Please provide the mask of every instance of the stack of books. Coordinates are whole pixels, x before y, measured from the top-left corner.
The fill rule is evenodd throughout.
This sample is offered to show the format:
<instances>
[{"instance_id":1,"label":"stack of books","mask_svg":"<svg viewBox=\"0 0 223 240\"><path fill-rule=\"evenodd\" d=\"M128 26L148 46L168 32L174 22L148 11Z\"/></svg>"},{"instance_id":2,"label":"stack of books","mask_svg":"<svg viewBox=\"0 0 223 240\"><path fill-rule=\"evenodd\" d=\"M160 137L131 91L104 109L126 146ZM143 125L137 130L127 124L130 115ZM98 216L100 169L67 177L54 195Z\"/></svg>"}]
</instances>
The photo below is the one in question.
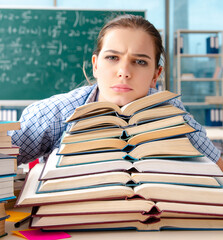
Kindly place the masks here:
<instances>
[{"instance_id":1,"label":"stack of books","mask_svg":"<svg viewBox=\"0 0 223 240\"><path fill-rule=\"evenodd\" d=\"M9 155L17 156L19 153L19 147L15 145L12 145L11 138L12 137L8 135L8 131L15 130L19 130L20 128L20 122L16 121L0 121L0 153L4 154Z\"/></svg>"},{"instance_id":2,"label":"stack of books","mask_svg":"<svg viewBox=\"0 0 223 240\"><path fill-rule=\"evenodd\" d=\"M9 217L6 213L5 208L5 204L4 202L0 202L0 237L2 237L8 234L5 232L5 220Z\"/></svg>"},{"instance_id":3,"label":"stack of books","mask_svg":"<svg viewBox=\"0 0 223 240\"><path fill-rule=\"evenodd\" d=\"M5 231L5 221L9 216L6 215L5 209L5 205L6 201L10 200L15 198L14 193L14 177L16 176L17 168L17 156L19 153L19 148L16 146L12 145L11 138L12 137L8 135L8 131L12 130L16 130L20 129L20 123L16 121L17 122L10 122L0 121L0 236L4 236L6 234Z\"/></svg>"},{"instance_id":4,"label":"stack of books","mask_svg":"<svg viewBox=\"0 0 223 240\"><path fill-rule=\"evenodd\" d=\"M44 165L38 164L29 172L23 189L16 203L17 207L32 206L32 218L30 224L31 228L41 228L45 230L79 230L131 229L144 230L177 229L223 229L223 195L222 182L223 174L217 165L196 150L185 135L196 131L186 123L183 117L185 112L169 104L168 101L179 96L168 91L164 91L135 101L121 108L111 103L96 102L79 107L67 120L69 127L62 137L60 147L53 152Z\"/></svg>"},{"instance_id":5,"label":"stack of books","mask_svg":"<svg viewBox=\"0 0 223 240\"><path fill-rule=\"evenodd\" d=\"M24 164L23 164L18 167L17 166L17 170L13 178L14 180L13 186L14 190L14 197L6 202L5 207L6 210L13 209L16 202L16 197L17 199L19 195L22 188L24 184L26 175L28 171L26 170L27 166Z\"/></svg>"}]
</instances>

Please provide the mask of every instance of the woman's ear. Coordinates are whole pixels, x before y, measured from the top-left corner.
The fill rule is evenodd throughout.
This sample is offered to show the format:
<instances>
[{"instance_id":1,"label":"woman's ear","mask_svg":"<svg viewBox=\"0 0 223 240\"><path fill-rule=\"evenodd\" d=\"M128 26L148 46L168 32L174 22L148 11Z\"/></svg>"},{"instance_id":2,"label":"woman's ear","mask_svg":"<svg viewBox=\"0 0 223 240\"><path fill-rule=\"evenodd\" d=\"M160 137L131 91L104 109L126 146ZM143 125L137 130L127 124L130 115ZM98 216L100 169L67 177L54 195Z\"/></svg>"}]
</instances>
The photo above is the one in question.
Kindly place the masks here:
<instances>
[{"instance_id":1,"label":"woman's ear","mask_svg":"<svg viewBox=\"0 0 223 240\"><path fill-rule=\"evenodd\" d=\"M97 55L94 54L92 57L92 61L93 71L93 75L96 79L97 77Z\"/></svg>"},{"instance_id":2,"label":"woman's ear","mask_svg":"<svg viewBox=\"0 0 223 240\"><path fill-rule=\"evenodd\" d=\"M156 88L156 83L158 79L162 72L163 68L162 66L159 66L158 69L155 70L154 76L151 82L150 87L151 88Z\"/></svg>"}]
</instances>

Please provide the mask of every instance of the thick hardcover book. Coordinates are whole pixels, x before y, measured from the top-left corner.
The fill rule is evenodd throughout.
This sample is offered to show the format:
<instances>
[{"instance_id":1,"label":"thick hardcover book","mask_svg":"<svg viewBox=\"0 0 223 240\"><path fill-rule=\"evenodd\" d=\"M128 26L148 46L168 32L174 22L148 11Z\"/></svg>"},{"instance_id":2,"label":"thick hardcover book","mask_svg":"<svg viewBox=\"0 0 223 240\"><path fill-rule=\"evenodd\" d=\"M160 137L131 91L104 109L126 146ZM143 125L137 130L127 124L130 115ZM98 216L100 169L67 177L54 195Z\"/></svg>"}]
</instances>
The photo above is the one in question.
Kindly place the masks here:
<instances>
[{"instance_id":1,"label":"thick hardcover book","mask_svg":"<svg viewBox=\"0 0 223 240\"><path fill-rule=\"evenodd\" d=\"M126 155L123 157L127 159L124 159L121 157L117 159L97 162L92 159L93 162L74 165L69 165L61 167L58 167L57 162L60 161L60 156L56 154L56 148L48 159L40 175L40 180L46 180L60 178L64 178L68 177L86 175L90 174L116 171L125 171L134 170L137 172L164 173L181 174L194 175L213 176L217 176L221 177L223 174L219 167L216 164L206 157L196 157L193 155L190 157L184 157L182 156L178 158L174 157L170 158L162 156L162 158L157 158L153 157L139 160L136 158L132 160ZM89 153L88 155L89 159L91 157ZM115 152L118 154L123 152ZM97 155L94 155L95 158Z\"/></svg>"},{"instance_id":2,"label":"thick hardcover book","mask_svg":"<svg viewBox=\"0 0 223 240\"><path fill-rule=\"evenodd\" d=\"M145 141L135 145L130 144L125 141L121 139L113 138L109 138L92 140L80 142L65 144L61 144L59 148L58 154L64 155L68 155L80 153L88 153L104 152L109 151L116 150L127 152L133 158L137 158L137 159L148 156L173 155L180 156L195 155L199 156L201 154L191 143L187 137L179 137L184 135L178 135L166 138L157 139L149 141L146 141L147 137L148 134L143 134L141 141ZM136 140L141 137L136 136ZM132 143L134 142L132 139Z\"/></svg>"},{"instance_id":3,"label":"thick hardcover book","mask_svg":"<svg viewBox=\"0 0 223 240\"><path fill-rule=\"evenodd\" d=\"M72 215L50 216L42 216L44 217L33 216L33 220L31 226L32 227L37 227L56 226L71 225L94 224L106 223L128 222L136 221L143 222L148 222L155 223L154 220L159 221L163 219L164 218L162 215L158 217L148 214L143 214L143 212L126 213L122 213L114 212L113 213L99 214L88 214ZM192 213L190 215L191 220L199 218L201 219L205 218L208 222L211 218L213 221L213 217L207 216L207 218L206 219L204 214L201 217L197 217L200 215L194 214L194 217ZM214 217L214 219L218 219L222 221L223 223L223 215L222 215L218 217ZM176 217L174 218L178 218L176 213Z\"/></svg>"},{"instance_id":4,"label":"thick hardcover book","mask_svg":"<svg viewBox=\"0 0 223 240\"><path fill-rule=\"evenodd\" d=\"M19 147L15 145L10 146L12 147L1 147L0 145L0 153L4 154L8 155L6 154L11 155L18 155L19 153Z\"/></svg>"},{"instance_id":5,"label":"thick hardcover book","mask_svg":"<svg viewBox=\"0 0 223 240\"><path fill-rule=\"evenodd\" d=\"M35 214L33 215L31 227L43 227L58 226L56 227L71 225L99 224L104 223L117 223L137 221L144 223L148 223L153 224L160 221L165 218L171 218L172 220L178 218L179 219L185 218L189 218L193 221L195 219L207 220L207 221L220 219L223 223L223 214L217 215L214 212L213 215L205 214L200 214L199 212L195 212L195 213L191 211L190 213L186 211L179 212L175 211L173 214L173 211L168 209L161 211L157 208L157 212L153 213L152 211L146 213L142 211L143 212L119 212L97 213L91 213L75 214L63 215L51 216L47 215L39 216ZM156 207L154 205L154 212ZM170 215L168 214L170 210ZM222 206L221 209L222 211Z\"/></svg>"},{"instance_id":6,"label":"thick hardcover book","mask_svg":"<svg viewBox=\"0 0 223 240\"><path fill-rule=\"evenodd\" d=\"M5 209L5 202L0 202L0 219L4 219L7 215Z\"/></svg>"},{"instance_id":7,"label":"thick hardcover book","mask_svg":"<svg viewBox=\"0 0 223 240\"><path fill-rule=\"evenodd\" d=\"M13 189L14 187L14 180L13 176L16 176L14 175L7 175L3 176L0 176L0 191L3 189ZM1 192L0 194L1 196Z\"/></svg>"},{"instance_id":8,"label":"thick hardcover book","mask_svg":"<svg viewBox=\"0 0 223 240\"><path fill-rule=\"evenodd\" d=\"M119 222L102 223L88 224L71 225L57 226L47 226L42 228L45 230L66 230L87 231L116 230L131 230L148 231L171 230L223 230L223 219L221 218L202 219L178 218L162 218L158 219L154 218L145 222L137 221L138 220L133 221Z\"/></svg>"},{"instance_id":9,"label":"thick hardcover book","mask_svg":"<svg viewBox=\"0 0 223 240\"><path fill-rule=\"evenodd\" d=\"M19 198L17 199L16 206L31 206L47 204L68 202L98 200L104 200L133 198L137 196L144 199L155 201L172 201L176 202L199 203L214 205L223 205L222 199L223 199L223 188L214 188L189 186L179 185L160 183L146 183L135 187L114 185L116 186L107 186L94 188L90 188L78 190L74 190L59 192L42 193L40 194L36 193L39 183L38 179L39 175L42 169L42 165L38 164L30 171L26 180L26 183L20 194Z\"/></svg>"},{"instance_id":10,"label":"thick hardcover book","mask_svg":"<svg viewBox=\"0 0 223 240\"><path fill-rule=\"evenodd\" d=\"M0 132L2 131L6 132L4 131L15 130L19 130L20 128L20 122L14 121L0 121Z\"/></svg>"},{"instance_id":11,"label":"thick hardcover book","mask_svg":"<svg viewBox=\"0 0 223 240\"><path fill-rule=\"evenodd\" d=\"M9 219L9 215L6 215L6 214L2 217L0 217L0 238L6 236L7 234L5 231L5 222L8 217Z\"/></svg>"},{"instance_id":12,"label":"thick hardcover book","mask_svg":"<svg viewBox=\"0 0 223 240\"><path fill-rule=\"evenodd\" d=\"M70 122L75 120L87 118L98 115L101 115L115 113L119 115L120 116L124 116L128 118L131 117L138 112L143 111L149 108L160 105L161 104L179 96L179 95L176 94L168 91L162 91L136 100L120 108L119 106L113 103L107 102L95 102L84 105L77 108L76 109L72 115L68 118L67 118L66 122Z\"/></svg>"},{"instance_id":13,"label":"thick hardcover book","mask_svg":"<svg viewBox=\"0 0 223 240\"><path fill-rule=\"evenodd\" d=\"M151 140L156 139L168 137L194 132L195 130L190 126L186 123L182 116L176 116L165 119L159 120L139 125L129 126L125 128L115 127L105 127L90 129L86 129L82 131L78 131L74 133L65 133L62 138L62 143L71 143L83 141L96 140L107 138L119 138L125 140L129 144L138 144L142 142Z\"/></svg>"},{"instance_id":14,"label":"thick hardcover book","mask_svg":"<svg viewBox=\"0 0 223 240\"><path fill-rule=\"evenodd\" d=\"M90 214L98 214L125 213L140 213L148 216L167 217L174 217L209 218L223 218L223 206L218 206L202 204L190 204L186 203L166 202L155 202L147 200L141 199L130 199L128 200L117 200L95 201L75 202L54 204L48 205L43 205L33 208L33 215L38 217L49 216L47 217L53 216L84 215L86 216Z\"/></svg>"},{"instance_id":15,"label":"thick hardcover book","mask_svg":"<svg viewBox=\"0 0 223 240\"><path fill-rule=\"evenodd\" d=\"M181 185L211 187L221 188L222 186L221 182L223 178L217 177L213 177L193 175L174 174L154 173L139 173L117 172L108 172L104 173L92 174L82 176L70 177L62 178L40 181L37 191L37 193L64 191L77 190L91 188L107 186L118 185L123 185L136 186L145 183L161 183Z\"/></svg>"},{"instance_id":16,"label":"thick hardcover book","mask_svg":"<svg viewBox=\"0 0 223 240\"><path fill-rule=\"evenodd\" d=\"M0 153L0 176L8 175L13 174L15 174L16 165L15 167L16 160L16 157L14 156L12 156L5 154ZM0 150L1 152L1 147Z\"/></svg>"},{"instance_id":17,"label":"thick hardcover book","mask_svg":"<svg viewBox=\"0 0 223 240\"><path fill-rule=\"evenodd\" d=\"M90 130L92 130L106 126L108 127L112 127L113 126L125 128L129 126L141 124L145 122L149 122L165 118L168 118L174 116L186 114L185 111L182 110L172 105L167 104L169 105L165 105L156 107L139 112L132 116L130 119L122 118L116 115L101 115L93 117L91 117L89 122L89 118L85 119L86 118L77 120L79 121L72 122L72 123L69 129L69 132L75 132L80 131L85 129Z\"/></svg>"}]
</instances>

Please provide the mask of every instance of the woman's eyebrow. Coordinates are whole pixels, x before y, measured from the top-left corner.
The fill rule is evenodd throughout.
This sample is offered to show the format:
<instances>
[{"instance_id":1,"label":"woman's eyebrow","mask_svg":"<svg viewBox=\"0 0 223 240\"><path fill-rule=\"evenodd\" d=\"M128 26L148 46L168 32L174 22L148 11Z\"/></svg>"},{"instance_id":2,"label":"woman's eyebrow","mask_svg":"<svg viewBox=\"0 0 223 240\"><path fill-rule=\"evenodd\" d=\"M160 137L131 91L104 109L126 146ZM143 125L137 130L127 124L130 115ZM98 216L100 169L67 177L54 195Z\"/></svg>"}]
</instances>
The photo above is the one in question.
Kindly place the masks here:
<instances>
[{"instance_id":1,"label":"woman's eyebrow","mask_svg":"<svg viewBox=\"0 0 223 240\"><path fill-rule=\"evenodd\" d=\"M145 54L135 53L137 54L132 54L133 56L140 57L147 58L151 60L151 57L149 55Z\"/></svg>"},{"instance_id":2,"label":"woman's eyebrow","mask_svg":"<svg viewBox=\"0 0 223 240\"><path fill-rule=\"evenodd\" d=\"M115 50L109 49L103 52L108 52L116 54L120 54L123 55L125 53Z\"/></svg>"},{"instance_id":3,"label":"woman's eyebrow","mask_svg":"<svg viewBox=\"0 0 223 240\"><path fill-rule=\"evenodd\" d=\"M151 57L148 55L146 54L136 53L131 54L136 57L140 57L147 58L151 60ZM111 52L109 53L124 55L124 53L116 50L109 49L104 52Z\"/></svg>"}]
</instances>

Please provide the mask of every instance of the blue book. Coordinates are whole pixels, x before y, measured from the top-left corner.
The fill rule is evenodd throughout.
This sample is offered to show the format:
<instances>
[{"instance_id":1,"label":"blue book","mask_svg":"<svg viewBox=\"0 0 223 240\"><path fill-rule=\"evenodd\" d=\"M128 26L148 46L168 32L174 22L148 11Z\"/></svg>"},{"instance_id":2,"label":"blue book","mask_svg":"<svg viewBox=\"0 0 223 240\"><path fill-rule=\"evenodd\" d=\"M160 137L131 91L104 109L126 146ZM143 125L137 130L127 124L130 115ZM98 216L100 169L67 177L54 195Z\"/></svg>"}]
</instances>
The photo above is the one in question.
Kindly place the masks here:
<instances>
[{"instance_id":1,"label":"blue book","mask_svg":"<svg viewBox=\"0 0 223 240\"><path fill-rule=\"evenodd\" d=\"M219 52L219 43L218 36L210 36L212 37L208 37L206 41L207 53L208 54L218 54Z\"/></svg>"}]
</instances>

